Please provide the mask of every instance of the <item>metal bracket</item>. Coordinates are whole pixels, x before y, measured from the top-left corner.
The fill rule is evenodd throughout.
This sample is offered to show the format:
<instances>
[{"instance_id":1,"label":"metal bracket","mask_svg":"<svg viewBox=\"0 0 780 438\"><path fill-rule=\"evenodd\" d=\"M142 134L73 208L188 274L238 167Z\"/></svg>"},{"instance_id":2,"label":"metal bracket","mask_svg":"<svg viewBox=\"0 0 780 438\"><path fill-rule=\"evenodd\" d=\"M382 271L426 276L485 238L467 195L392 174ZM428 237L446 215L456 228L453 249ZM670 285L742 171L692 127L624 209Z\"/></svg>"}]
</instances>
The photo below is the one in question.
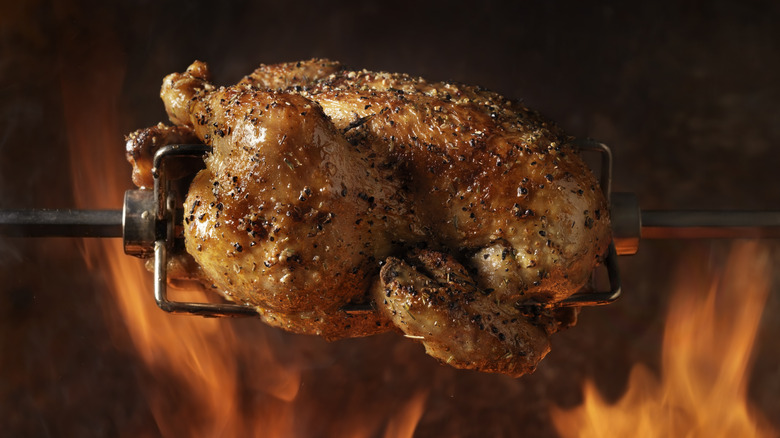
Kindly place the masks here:
<instances>
[{"instance_id":1,"label":"metal bracket","mask_svg":"<svg viewBox=\"0 0 780 438\"><path fill-rule=\"evenodd\" d=\"M201 157L211 151L211 147L204 145L169 145L161 148L155 153L152 171L154 178L155 208L154 273L154 293L157 304L162 310L172 313L186 313L212 317L259 316L254 308L245 305L171 301L167 297L167 274L168 250L173 246L174 238L174 228L175 200L169 195L170 183L166 176L165 163L167 159L177 157Z\"/></svg>"},{"instance_id":2,"label":"metal bracket","mask_svg":"<svg viewBox=\"0 0 780 438\"><path fill-rule=\"evenodd\" d=\"M603 265L599 266L592 275L588 285L581 290L566 299L550 305L565 307L594 306L609 304L618 299L621 294L621 281L617 261L618 255L613 241L609 244L608 252ZM604 144L591 139L576 139L569 143L581 151L589 151L601 154L600 183L601 189L609 205L611 191L612 169L613 160L611 150ZM598 271L606 269L609 285L609 290L594 290Z\"/></svg>"}]
</instances>

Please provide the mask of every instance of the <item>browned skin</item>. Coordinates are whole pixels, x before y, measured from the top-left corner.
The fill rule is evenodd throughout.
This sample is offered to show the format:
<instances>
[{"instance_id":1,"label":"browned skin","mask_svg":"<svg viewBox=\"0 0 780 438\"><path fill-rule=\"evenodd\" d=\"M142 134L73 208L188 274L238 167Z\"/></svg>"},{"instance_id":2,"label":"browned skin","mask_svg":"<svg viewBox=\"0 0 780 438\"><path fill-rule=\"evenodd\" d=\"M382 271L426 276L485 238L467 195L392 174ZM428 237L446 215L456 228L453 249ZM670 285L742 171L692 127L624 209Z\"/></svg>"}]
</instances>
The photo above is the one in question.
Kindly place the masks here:
<instances>
[{"instance_id":1,"label":"browned skin","mask_svg":"<svg viewBox=\"0 0 780 438\"><path fill-rule=\"evenodd\" d=\"M477 253L470 264L481 271L480 285L498 290L507 300L534 299L541 301L558 301L572 294L584 284L611 239L607 205L593 176L576 152L565 144L569 139L559 129L536 113L494 93L459 84L433 83L401 74L342 71L303 90L303 94L317 101L339 129L360 125L345 132L348 138L376 155L378 166L392 168L404 187L425 230L427 243L460 252Z\"/></svg>"},{"instance_id":2,"label":"browned skin","mask_svg":"<svg viewBox=\"0 0 780 438\"><path fill-rule=\"evenodd\" d=\"M541 308L529 307L525 313L508 302L498 299L476 285L464 267L449 256L433 251L420 251L408 255L406 262L391 256L381 270L380 279L372 288L372 296L383 314L392 320L407 336L422 341L428 354L454 367L501 373L513 376L519 376L533 371L538 363L550 350L549 336L565 324L572 324L577 315L573 309L552 310L546 309L536 313L528 313Z\"/></svg>"},{"instance_id":3,"label":"browned skin","mask_svg":"<svg viewBox=\"0 0 780 438\"><path fill-rule=\"evenodd\" d=\"M229 298L256 306L267 322L296 332L325 334L330 338L367 334L386 329L389 319L409 336L422 337L429 353L456 366L517 375L532 369L548 350L548 335L572 315L555 314L541 319L519 314L515 306L528 301L555 302L580 289L606 250L610 237L607 205L594 178L575 151L565 143L570 139L538 114L496 94L463 84L431 83L404 75L342 70L338 64L323 59L261 67L237 86L217 88L210 84L206 65L197 61L185 73L166 76L161 93L172 122L192 127L198 138L215 149L191 187L185 206L185 233L187 248L210 279ZM470 281L451 299L459 310L452 314L419 301L408 301L408 286L433 281L435 291L447 288L437 270L419 277L403 261L410 248L423 245L431 250L408 258L412 265L427 266L434 260ZM342 323L345 315L337 309L348 302L367 302L370 284L378 310L357 327ZM510 318L497 328L503 336L475 329L473 315L496 310ZM397 304L411 302L416 323L399 320ZM485 347L455 350L448 338L471 339ZM426 337L437 324L449 328ZM376 300L389 290L388 304ZM383 261L388 265L374 283ZM399 273L393 280L386 273Z\"/></svg>"},{"instance_id":4,"label":"browned skin","mask_svg":"<svg viewBox=\"0 0 780 438\"><path fill-rule=\"evenodd\" d=\"M256 88L263 89L270 89L280 91L290 88L301 87L311 84L343 69L338 62L322 59L313 59L314 60L265 65L267 64L262 64L253 72L242 79L238 85L250 85Z\"/></svg>"},{"instance_id":5,"label":"browned skin","mask_svg":"<svg viewBox=\"0 0 780 438\"><path fill-rule=\"evenodd\" d=\"M187 126L168 126L161 123L155 126L136 131L126 136L126 158L133 167L132 179L134 184L140 188L144 187L149 188L153 187L152 167L154 154L163 146L174 144L186 144L201 143L200 139L196 136L191 127ZM170 169L175 173L180 173L174 169Z\"/></svg>"}]
</instances>

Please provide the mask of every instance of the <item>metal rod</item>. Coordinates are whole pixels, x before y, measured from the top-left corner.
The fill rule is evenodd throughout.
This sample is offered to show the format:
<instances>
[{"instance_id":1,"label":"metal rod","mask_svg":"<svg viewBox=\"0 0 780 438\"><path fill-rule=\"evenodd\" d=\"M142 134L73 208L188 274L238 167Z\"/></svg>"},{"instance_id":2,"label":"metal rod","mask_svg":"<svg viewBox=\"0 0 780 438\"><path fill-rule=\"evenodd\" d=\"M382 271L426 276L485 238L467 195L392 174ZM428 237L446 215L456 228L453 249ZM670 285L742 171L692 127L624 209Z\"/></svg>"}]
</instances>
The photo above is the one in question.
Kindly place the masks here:
<instances>
[{"instance_id":1,"label":"metal rod","mask_svg":"<svg viewBox=\"0 0 780 438\"><path fill-rule=\"evenodd\" d=\"M17 237L93 237L97 238L122 237L123 233L123 215L121 210L98 210L44 209L28 210L14 209L1 209L0 214L0 236Z\"/></svg>"},{"instance_id":2,"label":"metal rod","mask_svg":"<svg viewBox=\"0 0 780 438\"><path fill-rule=\"evenodd\" d=\"M675 239L724 238L728 239L741 238L780 238L780 211L664 211L642 210L641 215L641 237L652 239Z\"/></svg>"}]
</instances>

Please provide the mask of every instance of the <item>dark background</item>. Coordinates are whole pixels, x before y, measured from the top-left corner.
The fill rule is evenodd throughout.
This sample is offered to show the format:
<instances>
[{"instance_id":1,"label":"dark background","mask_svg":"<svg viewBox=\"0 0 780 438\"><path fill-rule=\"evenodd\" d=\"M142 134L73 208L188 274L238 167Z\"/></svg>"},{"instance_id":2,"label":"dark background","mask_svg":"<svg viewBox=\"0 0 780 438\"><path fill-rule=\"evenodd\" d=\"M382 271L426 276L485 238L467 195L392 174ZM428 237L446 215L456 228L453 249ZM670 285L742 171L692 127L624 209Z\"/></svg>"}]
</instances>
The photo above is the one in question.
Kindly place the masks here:
<instances>
[{"instance_id":1,"label":"dark background","mask_svg":"<svg viewBox=\"0 0 780 438\"><path fill-rule=\"evenodd\" d=\"M780 209L780 84L780 2L493 2L323 2L317 5L285 2L106 2L40 0L0 4L0 208L74 207L72 180L89 168L70 170L67 100L73 103L74 91L98 133L109 127L116 136L95 135L94 153L123 161L123 134L167 119L157 93L163 75L184 69L195 59L209 62L217 84L232 84L260 64L327 56L357 68L404 72L434 80L452 80L481 85L522 101L556 121L572 135L597 138L612 147L615 157L613 190L635 192L645 209ZM548 413L550 404L571 407L582 401L581 382L590 377L609 400L621 396L632 364L641 361L657 371L664 316L680 259L694 253L703 267L716 266L728 246L723 242L643 241L638 255L621 258L625 296L613 306L584 310L578 326L553 338L553 351L534 374L517 380L443 368L425 357L416 345L392 335L330 344L270 330L257 321L226 321L250 344L254 333L264 333L282 356L295 354L297 344L310 346L333 361L304 370L302 395L313 407L296 417L299 436L336 433L346 410L388 399L388 417L421 386L430 387L426 410L417 428L417 436L554 436ZM82 260L83 244L73 239L0 239L0 425L7 436L155 436L161 433L145 397L163 378L140 362L125 335L107 333L114 317L104 277ZM780 282L775 278L757 344L749 397L780 428L780 347L776 341L780 326ZM249 417L263 405L249 390L240 402ZM186 405L186 390L172 390L170 403ZM768 242L775 266L780 267L780 245ZM121 208L121 198L85 206ZM129 167L115 179L130 188ZM237 377L239 386L262 369ZM105 108L117 116L107 121Z\"/></svg>"}]
</instances>

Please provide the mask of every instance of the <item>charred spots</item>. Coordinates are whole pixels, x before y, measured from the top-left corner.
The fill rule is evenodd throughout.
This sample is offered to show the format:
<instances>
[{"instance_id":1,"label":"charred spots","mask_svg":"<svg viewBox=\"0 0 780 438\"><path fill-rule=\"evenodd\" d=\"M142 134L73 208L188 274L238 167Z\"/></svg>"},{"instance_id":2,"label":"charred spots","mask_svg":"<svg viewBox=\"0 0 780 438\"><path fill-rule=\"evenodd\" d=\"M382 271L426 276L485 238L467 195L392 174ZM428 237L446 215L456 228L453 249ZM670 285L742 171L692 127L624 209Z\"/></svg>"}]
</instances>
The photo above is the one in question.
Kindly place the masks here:
<instances>
[{"instance_id":1,"label":"charred spots","mask_svg":"<svg viewBox=\"0 0 780 438\"><path fill-rule=\"evenodd\" d=\"M358 198L368 203L370 208L372 208L376 206L374 197L367 194L363 192L359 192L358 194Z\"/></svg>"},{"instance_id":2,"label":"charred spots","mask_svg":"<svg viewBox=\"0 0 780 438\"><path fill-rule=\"evenodd\" d=\"M524 207L517 203L515 203L512 208L512 212L514 216L520 219L524 219L529 218L534 216L533 210Z\"/></svg>"},{"instance_id":3,"label":"charred spots","mask_svg":"<svg viewBox=\"0 0 780 438\"><path fill-rule=\"evenodd\" d=\"M335 217L335 213L329 212L320 211L316 213L314 223L315 221L315 227L318 231L322 231L325 225L332 223L333 218Z\"/></svg>"},{"instance_id":4,"label":"charred spots","mask_svg":"<svg viewBox=\"0 0 780 438\"><path fill-rule=\"evenodd\" d=\"M239 229L243 230L253 239L264 239L268 237L268 229L271 225L264 217L255 215L250 215L243 218L239 218L238 223Z\"/></svg>"},{"instance_id":5,"label":"charred spots","mask_svg":"<svg viewBox=\"0 0 780 438\"><path fill-rule=\"evenodd\" d=\"M475 325L481 330L485 330L485 326L482 320L482 315L478 314L471 315L470 322Z\"/></svg>"},{"instance_id":6,"label":"charred spots","mask_svg":"<svg viewBox=\"0 0 780 438\"><path fill-rule=\"evenodd\" d=\"M313 192L312 191L307 185L300 193L298 199L300 202L304 202L308 200L311 196Z\"/></svg>"},{"instance_id":7,"label":"charred spots","mask_svg":"<svg viewBox=\"0 0 780 438\"><path fill-rule=\"evenodd\" d=\"M495 290L494 288L484 288L486 289L481 289L480 291L482 295L487 296L491 295Z\"/></svg>"},{"instance_id":8,"label":"charred spots","mask_svg":"<svg viewBox=\"0 0 780 438\"><path fill-rule=\"evenodd\" d=\"M342 134L346 134L350 131L359 128L369 121L369 120L375 115L371 114L363 117L360 117L353 121L342 130ZM369 105L364 109L367 109L371 106Z\"/></svg>"},{"instance_id":9,"label":"charred spots","mask_svg":"<svg viewBox=\"0 0 780 438\"><path fill-rule=\"evenodd\" d=\"M527 188L523 186L519 186L517 190L517 196L519 197L523 197L527 196L529 192Z\"/></svg>"}]
</instances>

